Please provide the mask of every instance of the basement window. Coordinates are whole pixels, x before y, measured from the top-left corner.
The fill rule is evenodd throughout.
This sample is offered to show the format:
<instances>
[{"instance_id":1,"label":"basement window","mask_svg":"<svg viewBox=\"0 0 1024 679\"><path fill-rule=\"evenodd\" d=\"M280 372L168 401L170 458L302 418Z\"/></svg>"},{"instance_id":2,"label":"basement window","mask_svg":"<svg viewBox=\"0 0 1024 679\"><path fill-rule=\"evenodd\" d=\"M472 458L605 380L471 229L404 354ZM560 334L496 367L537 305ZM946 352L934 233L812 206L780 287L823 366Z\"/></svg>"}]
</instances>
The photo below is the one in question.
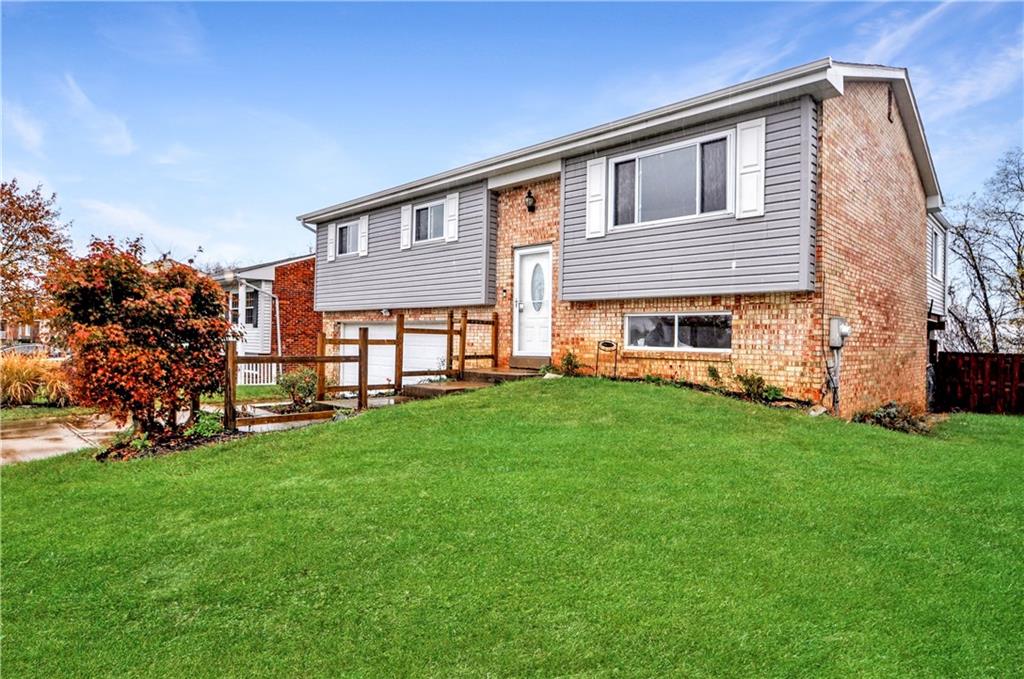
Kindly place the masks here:
<instances>
[{"instance_id":1,"label":"basement window","mask_svg":"<svg viewBox=\"0 0 1024 679\"><path fill-rule=\"evenodd\" d=\"M628 348L644 350L705 351L729 351L731 347L731 314L727 312L712 312L710 313L686 313L639 315L626 315L624 322L625 341Z\"/></svg>"}]
</instances>

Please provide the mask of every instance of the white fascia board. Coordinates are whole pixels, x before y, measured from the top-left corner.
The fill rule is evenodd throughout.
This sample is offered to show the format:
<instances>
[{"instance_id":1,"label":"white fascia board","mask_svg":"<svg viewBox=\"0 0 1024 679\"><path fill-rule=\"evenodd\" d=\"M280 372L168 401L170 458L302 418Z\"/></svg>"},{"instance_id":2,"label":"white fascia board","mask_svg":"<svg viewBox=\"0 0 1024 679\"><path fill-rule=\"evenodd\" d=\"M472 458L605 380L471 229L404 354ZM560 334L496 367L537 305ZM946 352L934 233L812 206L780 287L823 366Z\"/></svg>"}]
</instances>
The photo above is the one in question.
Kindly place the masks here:
<instances>
[{"instance_id":1,"label":"white fascia board","mask_svg":"<svg viewBox=\"0 0 1024 679\"><path fill-rule=\"evenodd\" d=\"M534 180L560 174L561 170L561 162L559 158L511 172L492 176L487 179L487 189L495 189L518 185Z\"/></svg>"},{"instance_id":2,"label":"white fascia board","mask_svg":"<svg viewBox=\"0 0 1024 679\"><path fill-rule=\"evenodd\" d=\"M300 222L318 223L380 206L409 200L425 194L451 189L463 184L553 161L574 154L581 154L615 145L638 135L655 133L661 129L697 124L703 121L769 105L807 94L822 99L840 95L842 91L831 72L833 63L830 57L804 65L588 129L378 192L298 216Z\"/></svg>"}]
</instances>

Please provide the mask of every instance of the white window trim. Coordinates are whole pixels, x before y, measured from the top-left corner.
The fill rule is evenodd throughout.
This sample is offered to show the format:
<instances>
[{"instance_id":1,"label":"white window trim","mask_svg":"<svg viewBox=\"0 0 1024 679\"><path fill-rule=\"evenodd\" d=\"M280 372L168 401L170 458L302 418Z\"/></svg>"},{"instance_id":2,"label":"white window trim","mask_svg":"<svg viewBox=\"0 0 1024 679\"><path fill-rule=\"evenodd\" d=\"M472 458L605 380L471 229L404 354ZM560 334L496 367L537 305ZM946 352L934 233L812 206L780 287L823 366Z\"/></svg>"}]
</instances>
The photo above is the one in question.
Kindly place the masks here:
<instances>
[{"instance_id":1,"label":"white window trim","mask_svg":"<svg viewBox=\"0 0 1024 679\"><path fill-rule=\"evenodd\" d=\"M945 234L941 229L932 228L931 259L929 266L929 271L932 278L937 281L942 281L945 267ZM936 265L938 265L938 274L936 271Z\"/></svg>"},{"instance_id":2,"label":"white window trim","mask_svg":"<svg viewBox=\"0 0 1024 679\"><path fill-rule=\"evenodd\" d=\"M719 132L692 137L673 143L611 157L607 161L606 179L607 201L606 211L607 227L608 232L622 231L673 224L679 224L705 221L735 214L735 129L727 129ZM726 139L726 209L710 212L699 212L693 215L682 216L620 225L615 225L615 205L616 199L615 164L632 160L636 161L636 172L639 179L639 160L644 157L693 146L698 146L696 169L696 205L700 208L701 196L701 159L699 146L703 143L722 139ZM634 216L639 217L641 213L641 191L640 182L636 181L634 192Z\"/></svg>"},{"instance_id":3,"label":"white window trim","mask_svg":"<svg viewBox=\"0 0 1024 679\"><path fill-rule=\"evenodd\" d=\"M623 343L624 351L660 352L697 353L711 353L726 354L732 352L732 348L707 348L685 347L656 347L636 346L629 344L629 319L634 318L657 316L687 317L702 316L733 316L732 311L711 311L703 312L699 311L687 312L667 312L654 311L650 312L623 314ZM673 336L674 342L678 342L677 325ZM730 337L730 345L733 338Z\"/></svg>"},{"instance_id":4,"label":"white window trim","mask_svg":"<svg viewBox=\"0 0 1024 679\"><path fill-rule=\"evenodd\" d=\"M416 215L417 211L424 208L428 208L428 233L429 235L431 223L430 208L437 205L441 205L445 209L446 198L442 198L432 201L413 205L411 215L412 244L423 243L445 242L445 219L446 213L442 216L441 225L441 235L435 237L423 239L417 239L416 234Z\"/></svg>"},{"instance_id":5,"label":"white window trim","mask_svg":"<svg viewBox=\"0 0 1024 679\"><path fill-rule=\"evenodd\" d=\"M335 257L347 257L351 255L359 255L358 244L359 220L339 223L334 224L335 230ZM339 252L342 240L341 235L341 229L344 227L354 228L356 235L356 242L357 246L355 250L343 253Z\"/></svg>"}]
</instances>

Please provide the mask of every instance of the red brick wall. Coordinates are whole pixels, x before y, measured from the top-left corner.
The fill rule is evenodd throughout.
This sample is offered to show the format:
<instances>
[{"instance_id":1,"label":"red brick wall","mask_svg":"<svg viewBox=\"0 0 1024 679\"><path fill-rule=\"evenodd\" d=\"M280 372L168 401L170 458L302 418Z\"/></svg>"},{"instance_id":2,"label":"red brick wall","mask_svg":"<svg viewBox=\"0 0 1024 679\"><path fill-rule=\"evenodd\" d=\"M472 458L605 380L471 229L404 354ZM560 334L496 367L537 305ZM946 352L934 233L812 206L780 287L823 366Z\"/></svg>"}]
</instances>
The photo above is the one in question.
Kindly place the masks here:
<instances>
[{"instance_id":1,"label":"red brick wall","mask_svg":"<svg viewBox=\"0 0 1024 679\"><path fill-rule=\"evenodd\" d=\"M654 375L707 383L709 366L713 365L726 380L738 373L755 372L783 388L789 397L820 402L825 378L826 338L829 315L844 315L854 327L843 354L841 415L848 416L892 398L923 410L925 363L927 359L925 272L925 213L923 192L897 112L891 125L887 119L886 85L851 82L844 96L824 102L821 129L819 218L816 292L579 302L552 302L552 363L557 363L571 349L589 372L594 367L597 343L606 338L623 344L623 314L648 312L731 311L732 315L732 349L729 353L619 350L619 375L628 376ZM501 190L498 198L497 305L470 309L471 316L482 318L497 310L500 319L499 364L506 367L511 354L514 247L551 243L553 286L558 289L560 254L560 180L555 178ZM386 321L377 311L326 313L324 319L326 333L334 334L336 322ZM470 326L470 354L490 347L485 326ZM409 320L442 319L448 309L404 310ZM530 189L538 203L535 213L526 211L523 198ZM611 354L603 354L601 373L610 372Z\"/></svg>"},{"instance_id":2,"label":"red brick wall","mask_svg":"<svg viewBox=\"0 0 1024 679\"><path fill-rule=\"evenodd\" d=\"M848 416L891 399L925 410L925 373L927 361L926 218L925 197L897 106L893 105L893 122L888 122L888 86L881 83L848 83L844 96L826 100L821 113L818 286L824 285L825 316L845 316L854 330L843 349L841 373L841 414Z\"/></svg>"},{"instance_id":3,"label":"red brick wall","mask_svg":"<svg viewBox=\"0 0 1024 679\"><path fill-rule=\"evenodd\" d=\"M312 257L276 267L273 291L279 298L280 312L280 327L283 355L311 355L316 353L316 342L317 334L323 326L322 314L314 310L313 304L315 259ZM275 328L272 333L271 352L277 354L277 333Z\"/></svg>"}]
</instances>

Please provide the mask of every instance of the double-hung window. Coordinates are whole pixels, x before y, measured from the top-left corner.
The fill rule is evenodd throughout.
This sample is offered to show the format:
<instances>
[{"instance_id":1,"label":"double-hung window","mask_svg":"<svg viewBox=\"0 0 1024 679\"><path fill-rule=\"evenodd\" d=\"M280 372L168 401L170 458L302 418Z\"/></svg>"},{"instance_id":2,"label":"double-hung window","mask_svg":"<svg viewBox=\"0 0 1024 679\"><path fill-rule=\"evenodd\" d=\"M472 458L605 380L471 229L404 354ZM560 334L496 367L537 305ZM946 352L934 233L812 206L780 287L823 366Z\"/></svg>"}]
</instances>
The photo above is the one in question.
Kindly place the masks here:
<instances>
[{"instance_id":1,"label":"double-hung window","mask_svg":"<svg viewBox=\"0 0 1024 679\"><path fill-rule=\"evenodd\" d=\"M668 350L690 351L694 350L709 351L727 351L731 349L731 314L723 312L695 313L632 315L625 316L625 334L626 346L631 349Z\"/></svg>"},{"instance_id":2,"label":"double-hung window","mask_svg":"<svg viewBox=\"0 0 1024 679\"><path fill-rule=\"evenodd\" d=\"M246 324L254 327L258 327L259 315L259 308L258 299L259 293L254 290L250 289L246 290L244 318Z\"/></svg>"},{"instance_id":3,"label":"double-hung window","mask_svg":"<svg viewBox=\"0 0 1024 679\"><path fill-rule=\"evenodd\" d=\"M655 223L725 213L731 210L732 188L731 152L733 135L730 131L617 157L611 159L609 177L612 198L610 205L612 228Z\"/></svg>"},{"instance_id":4,"label":"double-hung window","mask_svg":"<svg viewBox=\"0 0 1024 679\"><path fill-rule=\"evenodd\" d=\"M358 251L359 222L352 222L350 223L342 224L338 226L337 241L337 254L340 255L355 253Z\"/></svg>"},{"instance_id":5,"label":"double-hung window","mask_svg":"<svg viewBox=\"0 0 1024 679\"><path fill-rule=\"evenodd\" d=\"M418 242L431 241L444 238L445 204L444 199L432 203L416 206L413 212L414 241Z\"/></svg>"}]
</instances>

